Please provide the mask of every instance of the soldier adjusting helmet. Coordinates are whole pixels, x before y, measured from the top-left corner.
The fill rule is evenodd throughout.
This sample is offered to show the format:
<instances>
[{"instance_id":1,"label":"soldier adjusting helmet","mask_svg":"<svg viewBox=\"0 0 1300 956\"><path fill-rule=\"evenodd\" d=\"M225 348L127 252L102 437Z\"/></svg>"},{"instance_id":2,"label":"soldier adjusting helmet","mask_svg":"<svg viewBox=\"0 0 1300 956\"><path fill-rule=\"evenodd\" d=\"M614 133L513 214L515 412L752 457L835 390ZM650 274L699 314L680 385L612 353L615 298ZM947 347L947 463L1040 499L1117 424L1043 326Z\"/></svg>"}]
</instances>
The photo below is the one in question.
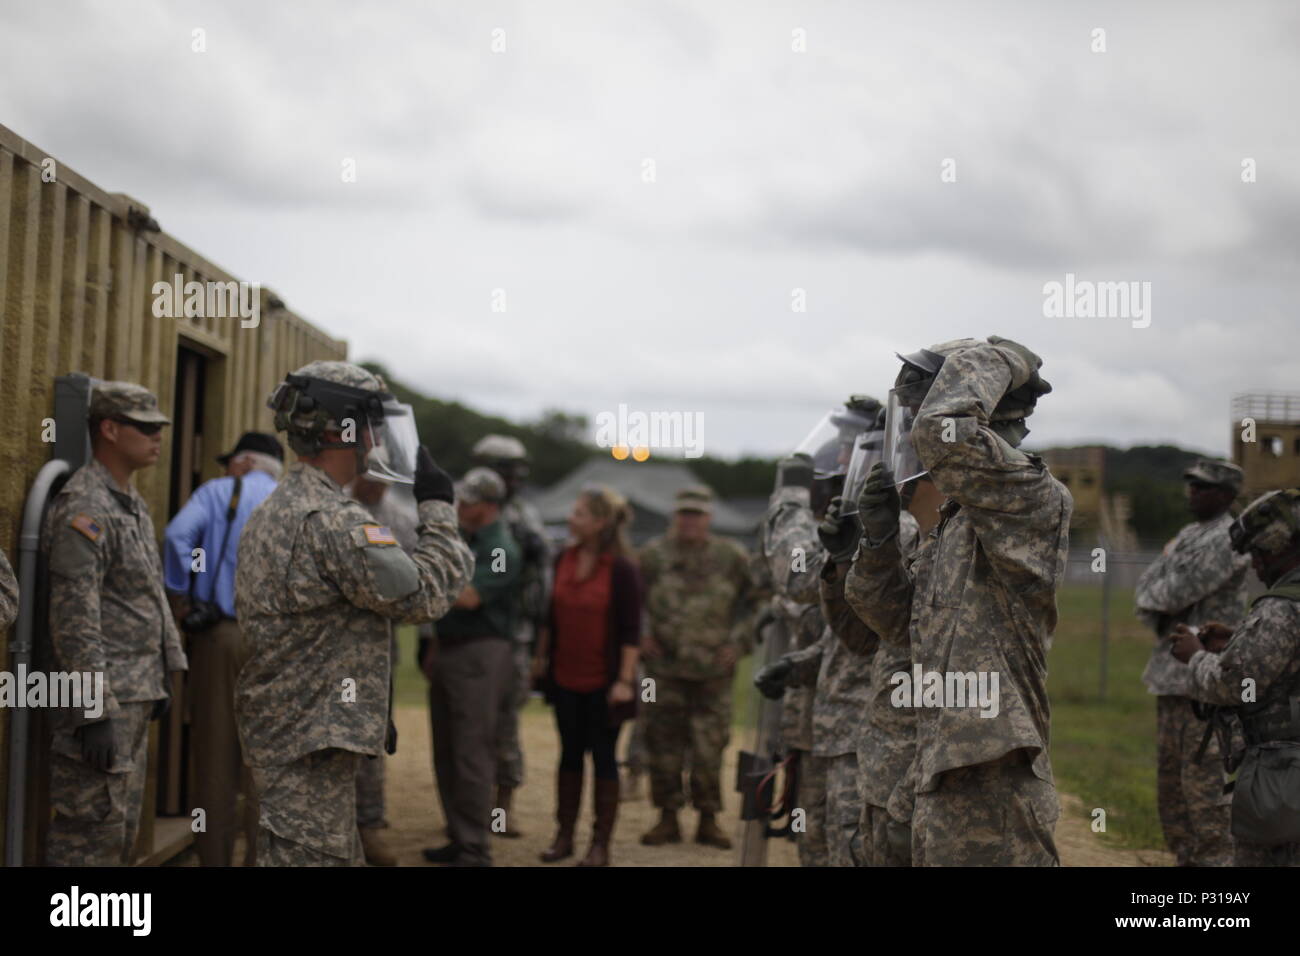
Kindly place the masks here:
<instances>
[{"instance_id":1,"label":"soldier adjusting helmet","mask_svg":"<svg viewBox=\"0 0 1300 956\"><path fill-rule=\"evenodd\" d=\"M1297 544L1300 533L1300 489L1294 488L1270 492L1258 498L1234 521L1229 530L1232 548L1239 553L1254 551L1269 556L1281 554Z\"/></svg>"}]
</instances>

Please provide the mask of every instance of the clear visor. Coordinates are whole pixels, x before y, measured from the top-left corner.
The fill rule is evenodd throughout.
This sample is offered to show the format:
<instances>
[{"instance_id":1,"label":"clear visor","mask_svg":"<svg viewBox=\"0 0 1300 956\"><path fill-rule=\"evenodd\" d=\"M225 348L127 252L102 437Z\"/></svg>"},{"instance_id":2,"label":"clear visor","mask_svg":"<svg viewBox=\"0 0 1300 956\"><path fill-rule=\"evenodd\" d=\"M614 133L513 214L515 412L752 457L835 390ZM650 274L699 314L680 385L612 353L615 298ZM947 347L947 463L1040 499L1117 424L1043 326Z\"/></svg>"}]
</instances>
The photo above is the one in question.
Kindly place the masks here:
<instances>
[{"instance_id":1,"label":"clear visor","mask_svg":"<svg viewBox=\"0 0 1300 956\"><path fill-rule=\"evenodd\" d=\"M842 406L828 411L794 450L793 454L805 454L812 459L815 478L822 479L846 474L854 448L855 439L872 426L873 421Z\"/></svg>"},{"instance_id":2,"label":"clear visor","mask_svg":"<svg viewBox=\"0 0 1300 956\"><path fill-rule=\"evenodd\" d=\"M915 398L914 391L908 385L890 391L887 405L883 452L883 459L893 475L895 484L899 485L924 475L928 471L920 462L913 445L911 433L914 420L919 407L905 404L906 398Z\"/></svg>"},{"instance_id":3,"label":"clear visor","mask_svg":"<svg viewBox=\"0 0 1300 956\"><path fill-rule=\"evenodd\" d=\"M855 444L849 464L841 497L840 515L857 514L857 501L873 465L883 460L885 431L872 431L859 436Z\"/></svg>"},{"instance_id":4,"label":"clear visor","mask_svg":"<svg viewBox=\"0 0 1300 956\"><path fill-rule=\"evenodd\" d=\"M380 424L370 426L372 447L367 455L367 476L379 481L413 485L419 441L414 421L412 406L394 402L385 402L384 407L384 421Z\"/></svg>"}]
</instances>

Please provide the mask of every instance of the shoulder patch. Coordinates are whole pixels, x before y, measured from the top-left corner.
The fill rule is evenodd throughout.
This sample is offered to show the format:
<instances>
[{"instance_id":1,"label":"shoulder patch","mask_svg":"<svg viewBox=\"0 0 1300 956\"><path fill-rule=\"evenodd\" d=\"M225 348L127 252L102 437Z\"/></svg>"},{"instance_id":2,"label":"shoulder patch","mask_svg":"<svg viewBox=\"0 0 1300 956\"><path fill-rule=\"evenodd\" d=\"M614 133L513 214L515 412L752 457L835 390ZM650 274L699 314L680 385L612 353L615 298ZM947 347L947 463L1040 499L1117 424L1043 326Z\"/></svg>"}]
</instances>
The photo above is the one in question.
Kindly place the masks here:
<instances>
[{"instance_id":1,"label":"shoulder patch","mask_svg":"<svg viewBox=\"0 0 1300 956\"><path fill-rule=\"evenodd\" d=\"M390 527L373 524L367 524L353 532L358 546L396 546L398 543Z\"/></svg>"},{"instance_id":2,"label":"shoulder patch","mask_svg":"<svg viewBox=\"0 0 1300 956\"><path fill-rule=\"evenodd\" d=\"M102 529L90 516L84 513L79 513L74 516L70 522L70 526L74 529L79 532L92 542L97 542L98 538L102 535Z\"/></svg>"}]
</instances>

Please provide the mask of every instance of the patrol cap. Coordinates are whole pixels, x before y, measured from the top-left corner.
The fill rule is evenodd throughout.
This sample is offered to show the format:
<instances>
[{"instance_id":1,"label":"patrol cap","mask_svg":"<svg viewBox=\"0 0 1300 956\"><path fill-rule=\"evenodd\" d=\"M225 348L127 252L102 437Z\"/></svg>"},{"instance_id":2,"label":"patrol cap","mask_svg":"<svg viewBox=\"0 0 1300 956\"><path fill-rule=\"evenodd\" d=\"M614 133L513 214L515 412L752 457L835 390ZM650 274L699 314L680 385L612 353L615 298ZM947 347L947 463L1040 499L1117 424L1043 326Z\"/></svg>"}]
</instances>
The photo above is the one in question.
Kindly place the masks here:
<instances>
[{"instance_id":1,"label":"patrol cap","mask_svg":"<svg viewBox=\"0 0 1300 956\"><path fill-rule=\"evenodd\" d=\"M1222 460L1208 459L1199 459L1183 473L1184 480L1193 480L1230 489L1235 493L1240 491L1243 478L1243 470L1236 465Z\"/></svg>"},{"instance_id":2,"label":"patrol cap","mask_svg":"<svg viewBox=\"0 0 1300 956\"><path fill-rule=\"evenodd\" d=\"M223 465L228 464L230 460L239 454L246 451L255 452L268 455L282 462L284 458L284 450L282 444L271 434L250 431L245 433L241 436L232 450L222 455L217 456L216 461Z\"/></svg>"},{"instance_id":3,"label":"patrol cap","mask_svg":"<svg viewBox=\"0 0 1300 956\"><path fill-rule=\"evenodd\" d=\"M160 411L156 397L149 390L138 384L121 381L105 381L97 384L94 388L88 412L88 419L92 421L116 418L122 418L141 423L171 424L171 420Z\"/></svg>"},{"instance_id":4,"label":"patrol cap","mask_svg":"<svg viewBox=\"0 0 1300 956\"><path fill-rule=\"evenodd\" d=\"M495 471L487 467L474 467L455 485L455 493L457 500L470 504L479 503L500 503L505 499L507 491L504 481Z\"/></svg>"},{"instance_id":5,"label":"patrol cap","mask_svg":"<svg viewBox=\"0 0 1300 956\"><path fill-rule=\"evenodd\" d=\"M515 437L496 434L490 434L480 439L472 448L472 455L476 458L486 460L521 460L527 458L527 451L521 441Z\"/></svg>"},{"instance_id":6,"label":"patrol cap","mask_svg":"<svg viewBox=\"0 0 1300 956\"><path fill-rule=\"evenodd\" d=\"M675 497L675 512L696 512L708 514L712 514L714 497L712 490L706 486L693 486L680 490Z\"/></svg>"}]
</instances>

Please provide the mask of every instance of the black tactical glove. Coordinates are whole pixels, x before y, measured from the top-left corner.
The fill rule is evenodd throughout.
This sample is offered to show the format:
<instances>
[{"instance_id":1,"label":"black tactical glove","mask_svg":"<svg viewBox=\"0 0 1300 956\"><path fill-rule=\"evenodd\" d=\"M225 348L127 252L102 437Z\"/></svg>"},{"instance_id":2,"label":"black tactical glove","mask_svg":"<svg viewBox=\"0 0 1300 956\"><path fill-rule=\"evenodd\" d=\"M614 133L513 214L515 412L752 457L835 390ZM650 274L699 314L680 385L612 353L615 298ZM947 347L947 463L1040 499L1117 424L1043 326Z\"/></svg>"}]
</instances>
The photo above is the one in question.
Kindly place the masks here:
<instances>
[{"instance_id":1,"label":"black tactical glove","mask_svg":"<svg viewBox=\"0 0 1300 956\"><path fill-rule=\"evenodd\" d=\"M171 704L171 698L170 695L155 701L154 701L150 719L153 720L159 720L169 712Z\"/></svg>"},{"instance_id":2,"label":"black tactical glove","mask_svg":"<svg viewBox=\"0 0 1300 956\"><path fill-rule=\"evenodd\" d=\"M112 764L116 754L114 722L111 718L95 723L81 726L76 732L80 739L82 756L86 763L98 771L107 772Z\"/></svg>"},{"instance_id":3,"label":"black tactical glove","mask_svg":"<svg viewBox=\"0 0 1300 956\"><path fill-rule=\"evenodd\" d=\"M840 515L842 497L836 496L829 505L822 521L818 527L818 536L832 563L839 563L851 560L856 550L862 531L860 524L852 518Z\"/></svg>"},{"instance_id":4,"label":"black tactical glove","mask_svg":"<svg viewBox=\"0 0 1300 956\"><path fill-rule=\"evenodd\" d=\"M891 471L882 461L873 465L858 499L858 520L870 543L881 544L897 533L901 505L901 500Z\"/></svg>"},{"instance_id":5,"label":"black tactical glove","mask_svg":"<svg viewBox=\"0 0 1300 956\"><path fill-rule=\"evenodd\" d=\"M397 747L398 731L391 717L388 721L385 740L385 752L389 755L395 754Z\"/></svg>"},{"instance_id":6,"label":"black tactical glove","mask_svg":"<svg viewBox=\"0 0 1300 956\"><path fill-rule=\"evenodd\" d=\"M421 445L417 454L416 471L413 492L417 502L436 500L451 504L454 500L454 486L450 475L437 465L427 447Z\"/></svg>"},{"instance_id":7,"label":"black tactical glove","mask_svg":"<svg viewBox=\"0 0 1300 956\"><path fill-rule=\"evenodd\" d=\"M784 694L785 683L794 667L786 658L781 658L776 661L761 668L755 673L753 681L757 689L766 697L773 700L778 699Z\"/></svg>"},{"instance_id":8,"label":"black tactical glove","mask_svg":"<svg viewBox=\"0 0 1300 956\"><path fill-rule=\"evenodd\" d=\"M797 454L780 460L777 464L776 490L791 487L799 487L811 489L814 477L813 463L809 455Z\"/></svg>"}]
</instances>

